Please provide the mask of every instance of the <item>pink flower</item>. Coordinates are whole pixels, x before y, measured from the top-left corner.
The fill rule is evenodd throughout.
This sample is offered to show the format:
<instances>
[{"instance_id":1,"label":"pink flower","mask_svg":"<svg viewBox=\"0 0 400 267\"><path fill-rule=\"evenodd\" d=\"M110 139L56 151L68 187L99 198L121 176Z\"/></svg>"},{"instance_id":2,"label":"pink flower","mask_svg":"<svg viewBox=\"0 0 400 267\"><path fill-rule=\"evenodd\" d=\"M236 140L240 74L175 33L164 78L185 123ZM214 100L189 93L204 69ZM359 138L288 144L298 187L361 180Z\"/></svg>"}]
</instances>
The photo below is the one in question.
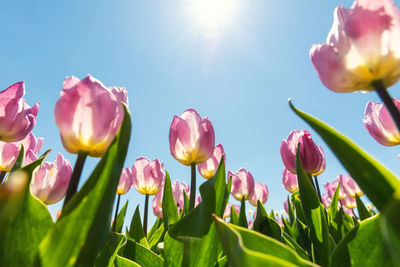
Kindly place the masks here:
<instances>
[{"instance_id":1,"label":"pink flower","mask_svg":"<svg viewBox=\"0 0 400 267\"><path fill-rule=\"evenodd\" d=\"M296 175L296 156L298 144L300 144L300 157L303 168L306 172L311 174L314 176L318 175L325 170L325 159L323 151L321 147L316 145L312 139L310 133L306 130L300 130L302 131L293 130L289 135L287 139L282 141L280 148L281 157L284 164L287 169Z\"/></svg>"},{"instance_id":2,"label":"pink flower","mask_svg":"<svg viewBox=\"0 0 400 267\"><path fill-rule=\"evenodd\" d=\"M365 111L365 116L363 120L365 126L370 135L379 143L385 146L392 146L400 144L400 134L394 122L385 105L380 103L375 103L370 101L367 104ZM396 98L392 101L400 111L400 99Z\"/></svg>"},{"instance_id":3,"label":"pink flower","mask_svg":"<svg viewBox=\"0 0 400 267\"><path fill-rule=\"evenodd\" d=\"M285 188L285 189L291 193L296 192L294 191L298 190L298 184L297 175L291 172L286 168L284 168L283 171L282 179L282 183Z\"/></svg>"},{"instance_id":4,"label":"pink flower","mask_svg":"<svg viewBox=\"0 0 400 267\"><path fill-rule=\"evenodd\" d=\"M203 162L198 165L198 170L201 176L205 178L206 179L213 177L220 163L221 159L221 158L224 154L224 150L222 145L220 144L219 144L215 146L213 154L207 161ZM226 158L223 159L226 160Z\"/></svg>"},{"instance_id":5,"label":"pink flower","mask_svg":"<svg viewBox=\"0 0 400 267\"><path fill-rule=\"evenodd\" d=\"M37 138L30 132L23 140L16 142L8 143L0 141L0 171L10 172L12 168L16 161L22 144L24 146L25 152L25 160L24 164L26 165L31 163L36 160L41 149L43 144L43 138Z\"/></svg>"},{"instance_id":6,"label":"pink flower","mask_svg":"<svg viewBox=\"0 0 400 267\"><path fill-rule=\"evenodd\" d=\"M254 179L250 172L249 172L243 168L241 168L235 173L230 172L232 171L228 171L228 181L231 176L232 178L232 182L231 193L234 198L240 201L244 198L246 200L250 199L253 196L254 192Z\"/></svg>"},{"instance_id":7,"label":"pink flower","mask_svg":"<svg viewBox=\"0 0 400 267\"><path fill-rule=\"evenodd\" d=\"M31 191L33 195L34 195L48 205L53 204L61 200L65 196L66 192L72 173L72 168L68 160L64 158L61 154L58 154L56 158L54 163L44 162L41 166L36 172L33 177L31 185Z\"/></svg>"},{"instance_id":8,"label":"pink flower","mask_svg":"<svg viewBox=\"0 0 400 267\"><path fill-rule=\"evenodd\" d=\"M267 202L269 193L268 190L267 186L261 183L256 183L254 187L254 191L253 196L249 199L249 203L254 206L257 207L257 205L258 199L261 203L265 204Z\"/></svg>"},{"instance_id":9,"label":"pink flower","mask_svg":"<svg viewBox=\"0 0 400 267\"><path fill-rule=\"evenodd\" d=\"M178 209L183 210L184 206L184 193L182 192L186 191L185 192L190 199L190 190L189 185L186 184L182 182L180 184L178 180L176 180L171 183L173 197L178 207Z\"/></svg>"},{"instance_id":10,"label":"pink flower","mask_svg":"<svg viewBox=\"0 0 400 267\"><path fill-rule=\"evenodd\" d=\"M289 211L288 200L286 199L283 204L285 212L288 214L289 214Z\"/></svg>"},{"instance_id":11,"label":"pink flower","mask_svg":"<svg viewBox=\"0 0 400 267\"><path fill-rule=\"evenodd\" d=\"M327 193L330 198L334 198L333 197L336 191L337 187L339 183L339 179L341 175L339 175L339 177L334 180L330 183L328 183L328 182L324 184L325 189ZM343 199L347 196L344 190L342 185L341 184L339 191L339 199Z\"/></svg>"},{"instance_id":12,"label":"pink flower","mask_svg":"<svg viewBox=\"0 0 400 267\"><path fill-rule=\"evenodd\" d=\"M340 6L336 8L334 15L334 20L332 28L327 38L327 44L319 44L312 47L310 52L311 60L316 70L319 77L326 87L333 91L340 92L349 92L361 90L368 91L374 90L370 83L380 80L388 87L396 83L400 75L400 17L399 10L391 0L356 0L351 9L347 9Z\"/></svg>"},{"instance_id":13,"label":"pink flower","mask_svg":"<svg viewBox=\"0 0 400 267\"><path fill-rule=\"evenodd\" d=\"M163 190L159 190L159 191L155 196L152 203L153 211L154 215L159 218L161 218L163 217L162 206Z\"/></svg>"},{"instance_id":14,"label":"pink flower","mask_svg":"<svg viewBox=\"0 0 400 267\"><path fill-rule=\"evenodd\" d=\"M94 157L102 157L113 140L122 123L124 111L120 102L124 100L121 96L121 91L126 94L125 89L113 87L107 88L100 81L89 75L81 81L75 77L67 77L64 81L63 87L60 98L55 105L55 119L60 132L63 144L66 150L71 153L85 152Z\"/></svg>"},{"instance_id":15,"label":"pink flower","mask_svg":"<svg viewBox=\"0 0 400 267\"><path fill-rule=\"evenodd\" d=\"M332 199L327 193L323 193L325 194L322 194L321 199L322 197L322 202L325 207L325 208L329 208L331 204L332 200Z\"/></svg>"},{"instance_id":16,"label":"pink flower","mask_svg":"<svg viewBox=\"0 0 400 267\"><path fill-rule=\"evenodd\" d=\"M361 196L364 194L363 192L351 177L350 175L344 176L345 175L340 175L339 177L339 181L341 185L341 186L347 195L353 198L355 198L356 195Z\"/></svg>"},{"instance_id":17,"label":"pink flower","mask_svg":"<svg viewBox=\"0 0 400 267\"><path fill-rule=\"evenodd\" d=\"M163 168L163 163L160 163L158 159L156 159L150 162L147 158L143 157L139 157L134 164L132 168L132 174L133 184L138 192L142 194L149 195L153 195L157 193L161 187L165 176Z\"/></svg>"},{"instance_id":18,"label":"pink flower","mask_svg":"<svg viewBox=\"0 0 400 267\"><path fill-rule=\"evenodd\" d=\"M342 200L343 205L347 208L350 209L356 208L357 207L355 198L348 196Z\"/></svg>"},{"instance_id":19,"label":"pink flower","mask_svg":"<svg viewBox=\"0 0 400 267\"><path fill-rule=\"evenodd\" d=\"M349 215L353 217L355 216L353 210L345 207L343 207L344 212L345 212Z\"/></svg>"},{"instance_id":20,"label":"pink flower","mask_svg":"<svg viewBox=\"0 0 400 267\"><path fill-rule=\"evenodd\" d=\"M236 205L236 204L231 205L230 203L227 203L227 207L226 205L223 216L224 219L227 218L231 217L231 208L233 207L238 215L240 212L240 205Z\"/></svg>"},{"instance_id":21,"label":"pink flower","mask_svg":"<svg viewBox=\"0 0 400 267\"><path fill-rule=\"evenodd\" d=\"M28 105L23 97L25 94L25 87L24 82L19 82L12 85L3 91L0 92L0 140L4 142L15 142L24 139L32 130L36 123L36 119L39 108L39 103L36 103L31 109Z\"/></svg>"},{"instance_id":22,"label":"pink flower","mask_svg":"<svg viewBox=\"0 0 400 267\"><path fill-rule=\"evenodd\" d=\"M202 201L202 199L200 195L196 195L195 203L195 207L199 205Z\"/></svg>"},{"instance_id":23,"label":"pink flower","mask_svg":"<svg viewBox=\"0 0 400 267\"><path fill-rule=\"evenodd\" d=\"M249 220L248 223L248 229L252 229L254 224L254 221L253 220Z\"/></svg>"},{"instance_id":24,"label":"pink flower","mask_svg":"<svg viewBox=\"0 0 400 267\"><path fill-rule=\"evenodd\" d=\"M193 109L188 109L180 116L175 116L171 124L169 134L170 152L173 157L181 163L188 166L192 164L197 164L207 161L212 155L214 150L215 140L215 135L213 127L211 123L207 117L203 118Z\"/></svg>"},{"instance_id":25,"label":"pink flower","mask_svg":"<svg viewBox=\"0 0 400 267\"><path fill-rule=\"evenodd\" d=\"M133 173L131 169L129 168L124 168L122 171L121 175L117 189L117 194L125 194L129 191L133 184Z\"/></svg>"}]
</instances>

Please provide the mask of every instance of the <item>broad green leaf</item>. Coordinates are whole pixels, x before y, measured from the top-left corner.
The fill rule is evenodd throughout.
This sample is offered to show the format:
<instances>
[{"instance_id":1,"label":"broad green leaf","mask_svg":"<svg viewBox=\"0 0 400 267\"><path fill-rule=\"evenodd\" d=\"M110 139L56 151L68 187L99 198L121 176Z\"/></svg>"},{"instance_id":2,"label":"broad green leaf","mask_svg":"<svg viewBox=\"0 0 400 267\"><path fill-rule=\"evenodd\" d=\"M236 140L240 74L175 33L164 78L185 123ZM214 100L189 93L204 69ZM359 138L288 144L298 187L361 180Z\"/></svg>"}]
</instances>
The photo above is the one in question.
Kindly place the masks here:
<instances>
[{"instance_id":1,"label":"broad green leaf","mask_svg":"<svg viewBox=\"0 0 400 267\"><path fill-rule=\"evenodd\" d=\"M292 203L295 209L296 218L300 220L301 222L306 223L305 215L304 214L302 205L300 199L299 195L299 191L295 191L292 195L291 197Z\"/></svg>"},{"instance_id":2,"label":"broad green leaf","mask_svg":"<svg viewBox=\"0 0 400 267\"><path fill-rule=\"evenodd\" d=\"M183 190L184 200L184 208L182 214L183 215L184 215L188 214L189 210L189 204L190 200L188 196L185 191L186 190Z\"/></svg>"},{"instance_id":3,"label":"broad green leaf","mask_svg":"<svg viewBox=\"0 0 400 267\"><path fill-rule=\"evenodd\" d=\"M58 221L46 235L39 247L39 252L36 264L47 267L60 266L93 266L97 255L106 240L110 229L110 225L114 201L117 187L127 152L131 130L131 121L129 112L124 104L124 119L121 127L117 135L105 154L79 192L75 194L64 208Z\"/></svg>"},{"instance_id":4,"label":"broad green leaf","mask_svg":"<svg viewBox=\"0 0 400 267\"><path fill-rule=\"evenodd\" d=\"M342 164L365 193L371 201L375 204L377 208L381 210L390 199L396 189L400 187L400 182L393 173L388 170L380 163L371 156L365 152L349 139L328 125L314 117L294 107L290 100L289 103L290 106L294 112L311 126L324 140Z\"/></svg>"},{"instance_id":5,"label":"broad green leaf","mask_svg":"<svg viewBox=\"0 0 400 267\"><path fill-rule=\"evenodd\" d=\"M149 248L148 242L146 236L145 236L141 220L140 215L139 209L139 205L137 205L133 216L131 222L129 231L128 236L135 240L137 242L143 245L148 248Z\"/></svg>"},{"instance_id":6,"label":"broad green leaf","mask_svg":"<svg viewBox=\"0 0 400 267\"><path fill-rule=\"evenodd\" d=\"M165 232L164 226L162 223L161 225L156 231L153 235L150 236L148 240L149 246L152 250L153 250L156 245L162 240L163 235Z\"/></svg>"},{"instance_id":7,"label":"broad green leaf","mask_svg":"<svg viewBox=\"0 0 400 267\"><path fill-rule=\"evenodd\" d=\"M231 223L237 225L239 225L239 216L237 212L236 211L236 210L232 204L231 206L230 222Z\"/></svg>"},{"instance_id":8,"label":"broad green leaf","mask_svg":"<svg viewBox=\"0 0 400 267\"><path fill-rule=\"evenodd\" d=\"M115 258L116 258L117 254L123 245L125 245L126 241L126 237L123 235L119 233L114 232L110 232L108 235L107 239L103 247L99 253L96 259L95 266L98 267L108 266L109 267L113 267Z\"/></svg>"},{"instance_id":9,"label":"broad green leaf","mask_svg":"<svg viewBox=\"0 0 400 267\"><path fill-rule=\"evenodd\" d=\"M358 213L361 221L362 221L370 217L372 217L371 216L367 209L358 195L356 195L356 201Z\"/></svg>"},{"instance_id":10,"label":"broad green leaf","mask_svg":"<svg viewBox=\"0 0 400 267\"><path fill-rule=\"evenodd\" d=\"M164 184L164 188L162 204L163 217L164 223L164 227L169 230L169 226L173 224L177 221L179 220L179 216L176 204L172 195L171 182L169 174L166 170L166 176Z\"/></svg>"},{"instance_id":11,"label":"broad green leaf","mask_svg":"<svg viewBox=\"0 0 400 267\"><path fill-rule=\"evenodd\" d=\"M227 256L229 264L234 267L239 266L315 266L314 264L301 258L293 249L274 239L251 230L230 224L225 223L224 221L216 217L214 217L216 223L218 235L223 247L224 252Z\"/></svg>"},{"instance_id":12,"label":"broad green leaf","mask_svg":"<svg viewBox=\"0 0 400 267\"><path fill-rule=\"evenodd\" d=\"M117 255L115 260L114 263L115 267L140 267L142 266L130 260L125 258L118 255Z\"/></svg>"},{"instance_id":13,"label":"broad green leaf","mask_svg":"<svg viewBox=\"0 0 400 267\"><path fill-rule=\"evenodd\" d=\"M239 226L243 227L248 228L248 224L246 214L246 210L244 197L241 201L241 206L239 216L239 221L238 219Z\"/></svg>"},{"instance_id":14,"label":"broad green leaf","mask_svg":"<svg viewBox=\"0 0 400 267\"><path fill-rule=\"evenodd\" d=\"M331 204L329 208L329 214L331 219L335 218L338 210L339 193L340 189L340 183L338 183L338 185L336 189L333 197L332 198Z\"/></svg>"},{"instance_id":15,"label":"broad green leaf","mask_svg":"<svg viewBox=\"0 0 400 267\"><path fill-rule=\"evenodd\" d=\"M253 230L276 239L280 241L282 240L282 232L281 228L278 223L274 220L268 217L268 214L265 209L263 205L260 201L258 201L257 206L256 216L253 225Z\"/></svg>"},{"instance_id":16,"label":"broad green leaf","mask_svg":"<svg viewBox=\"0 0 400 267\"><path fill-rule=\"evenodd\" d=\"M296 251L299 256L306 260L310 260L310 257L309 257L307 252L290 236L286 233L283 233L283 238L284 240L287 245L291 244L291 245Z\"/></svg>"},{"instance_id":17,"label":"broad green leaf","mask_svg":"<svg viewBox=\"0 0 400 267\"><path fill-rule=\"evenodd\" d=\"M159 256L152 251L141 244L140 244L134 240L128 237L127 243L125 247L124 248L123 255L124 257L133 261L137 263L142 266L153 266L151 267L163 266L164 262L164 260Z\"/></svg>"},{"instance_id":18,"label":"broad green leaf","mask_svg":"<svg viewBox=\"0 0 400 267\"><path fill-rule=\"evenodd\" d=\"M162 224L162 220L161 218L157 218L155 223L153 225L148 233L148 240L150 240L152 236L159 228Z\"/></svg>"},{"instance_id":19,"label":"broad green leaf","mask_svg":"<svg viewBox=\"0 0 400 267\"><path fill-rule=\"evenodd\" d=\"M228 261L226 255L222 257L218 260L218 262L213 266L216 267L222 267L226 266Z\"/></svg>"},{"instance_id":20,"label":"broad green leaf","mask_svg":"<svg viewBox=\"0 0 400 267\"><path fill-rule=\"evenodd\" d=\"M122 229L125 219L126 212L128 204L128 199L123 207L120 211L118 215L115 223L116 223L115 230L115 232L120 233L121 233Z\"/></svg>"},{"instance_id":21,"label":"broad green leaf","mask_svg":"<svg viewBox=\"0 0 400 267\"><path fill-rule=\"evenodd\" d=\"M308 231L309 233L309 228L301 221L297 218L296 223L297 232L299 233L298 238L297 240L296 238L297 243L308 252L309 255L311 255L311 240L310 242Z\"/></svg>"},{"instance_id":22,"label":"broad green leaf","mask_svg":"<svg viewBox=\"0 0 400 267\"><path fill-rule=\"evenodd\" d=\"M352 229L337 245L331 256L331 262L330 266L380 266L378 267L394 266L389 253L385 246L384 241L380 233L379 224L379 214L363 221Z\"/></svg>"}]
</instances>

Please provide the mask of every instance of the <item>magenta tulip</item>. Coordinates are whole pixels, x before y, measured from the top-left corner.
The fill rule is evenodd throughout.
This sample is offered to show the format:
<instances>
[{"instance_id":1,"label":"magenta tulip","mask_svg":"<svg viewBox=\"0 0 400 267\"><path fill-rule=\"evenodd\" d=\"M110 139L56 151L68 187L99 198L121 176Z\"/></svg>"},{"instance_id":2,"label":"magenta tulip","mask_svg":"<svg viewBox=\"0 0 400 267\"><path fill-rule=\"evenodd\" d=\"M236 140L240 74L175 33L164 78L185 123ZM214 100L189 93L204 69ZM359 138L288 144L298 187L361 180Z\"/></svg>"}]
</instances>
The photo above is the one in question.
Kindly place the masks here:
<instances>
[{"instance_id":1,"label":"magenta tulip","mask_svg":"<svg viewBox=\"0 0 400 267\"><path fill-rule=\"evenodd\" d=\"M249 199L249 203L254 206L257 207L257 204L259 200L262 204L265 204L267 202L269 193L266 185L261 183L256 183L254 187L254 191L253 196Z\"/></svg>"},{"instance_id":2,"label":"magenta tulip","mask_svg":"<svg viewBox=\"0 0 400 267\"><path fill-rule=\"evenodd\" d=\"M122 171L121 175L117 189L117 191L116 193L121 195L124 194L125 194L129 191L133 184L133 174L132 169L128 168L124 168Z\"/></svg>"},{"instance_id":3,"label":"magenta tulip","mask_svg":"<svg viewBox=\"0 0 400 267\"><path fill-rule=\"evenodd\" d=\"M282 183L285 188L285 189L291 193L296 192L294 191L298 190L298 184L297 175L291 172L286 168L284 168L283 171L282 179Z\"/></svg>"},{"instance_id":4,"label":"magenta tulip","mask_svg":"<svg viewBox=\"0 0 400 267\"><path fill-rule=\"evenodd\" d=\"M158 192L162 185L165 176L163 168L163 163L160 163L158 159L156 159L150 162L147 158L143 157L139 157L134 164L132 168L132 174L133 184L138 192L145 195L154 195Z\"/></svg>"},{"instance_id":5,"label":"magenta tulip","mask_svg":"<svg viewBox=\"0 0 400 267\"><path fill-rule=\"evenodd\" d=\"M237 172L233 173L230 171L228 171L228 181L231 176L232 178L232 182L231 193L234 198L240 201L244 198L246 200L251 199L254 193L254 179L251 173L243 168L242 168L237 171Z\"/></svg>"},{"instance_id":6,"label":"magenta tulip","mask_svg":"<svg viewBox=\"0 0 400 267\"><path fill-rule=\"evenodd\" d=\"M198 170L200 174L200 175L206 179L213 177L220 163L221 159L221 158L224 154L224 150L222 145L220 144L219 144L215 146L213 154L207 161L203 162L198 165ZM224 162L226 160L225 156L224 158Z\"/></svg>"},{"instance_id":7,"label":"magenta tulip","mask_svg":"<svg viewBox=\"0 0 400 267\"><path fill-rule=\"evenodd\" d=\"M91 156L96 157L102 157L116 135L122 122L124 113L123 108L120 102L124 100L120 93L115 91L115 87L107 88L98 80L89 75L81 81L75 77L67 77L64 81L63 87L60 98L55 105L55 119L60 132L63 144L66 150L71 153L86 153ZM127 91L124 89L119 87L119 91Z\"/></svg>"},{"instance_id":8,"label":"magenta tulip","mask_svg":"<svg viewBox=\"0 0 400 267\"><path fill-rule=\"evenodd\" d=\"M28 105L23 97L25 94L25 86L24 82L19 82L12 85L6 89L0 92L0 141L7 142L15 142L24 139L32 130L36 123L36 119L39 108L39 103L36 103L31 109Z\"/></svg>"},{"instance_id":9,"label":"magenta tulip","mask_svg":"<svg viewBox=\"0 0 400 267\"><path fill-rule=\"evenodd\" d=\"M190 196L190 190L189 185L186 184L182 182L181 184L178 180L174 180L171 185L173 197L177 205L179 210L183 210L184 206L184 192L186 193L189 198Z\"/></svg>"},{"instance_id":10,"label":"magenta tulip","mask_svg":"<svg viewBox=\"0 0 400 267\"><path fill-rule=\"evenodd\" d=\"M339 177L339 181L341 185L341 186L347 195L353 198L355 198L356 195L361 196L364 194L363 192L351 177L350 175L344 176L345 175L340 175Z\"/></svg>"},{"instance_id":11,"label":"magenta tulip","mask_svg":"<svg viewBox=\"0 0 400 267\"><path fill-rule=\"evenodd\" d=\"M34 195L48 205L56 203L62 199L65 195L72 172L72 168L68 160L64 158L61 154L58 154L56 158L54 163L44 162L41 166L36 172L33 177L31 185L31 191L33 195Z\"/></svg>"},{"instance_id":12,"label":"magenta tulip","mask_svg":"<svg viewBox=\"0 0 400 267\"><path fill-rule=\"evenodd\" d=\"M338 186L339 182L339 177L334 180L330 183L328 183L328 182L324 184L325 189L327 193L330 198L333 198L334 195ZM339 194L339 199L343 199L347 196L344 190L342 185L340 185Z\"/></svg>"},{"instance_id":13,"label":"magenta tulip","mask_svg":"<svg viewBox=\"0 0 400 267\"><path fill-rule=\"evenodd\" d=\"M387 88L397 82L400 76L400 19L399 10L391 0L356 0L351 9L347 9L340 6L336 8L334 15L334 20L332 28L327 38L327 44L314 45L310 52L311 60L321 80L328 89L338 92L369 91L375 90L371 83L381 80Z\"/></svg>"},{"instance_id":14,"label":"magenta tulip","mask_svg":"<svg viewBox=\"0 0 400 267\"><path fill-rule=\"evenodd\" d=\"M280 148L281 157L284 164L287 169L291 172L295 174L297 173L296 168L296 156L298 144L300 144L300 158L302 165L303 169L308 173L314 176L318 175L325 170L325 157L323 151L321 147L316 145L312 139L310 133L306 130L300 130L302 131L293 130L289 135L287 139L282 141Z\"/></svg>"}]
</instances>

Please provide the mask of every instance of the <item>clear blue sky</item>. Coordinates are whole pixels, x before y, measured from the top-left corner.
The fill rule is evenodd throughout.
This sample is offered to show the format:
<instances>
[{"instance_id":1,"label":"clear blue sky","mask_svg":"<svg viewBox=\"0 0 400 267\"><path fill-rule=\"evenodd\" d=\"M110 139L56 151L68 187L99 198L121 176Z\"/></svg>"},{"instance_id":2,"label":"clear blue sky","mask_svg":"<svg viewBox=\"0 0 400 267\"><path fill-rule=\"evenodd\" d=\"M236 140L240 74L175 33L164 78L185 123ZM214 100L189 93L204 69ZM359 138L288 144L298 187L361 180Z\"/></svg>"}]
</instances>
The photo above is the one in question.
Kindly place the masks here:
<instances>
[{"instance_id":1,"label":"clear blue sky","mask_svg":"<svg viewBox=\"0 0 400 267\"><path fill-rule=\"evenodd\" d=\"M0 0L0 91L21 80L26 81L27 101L31 106L39 100L41 104L36 127L33 132L36 136L45 138L44 149L53 148L48 160L53 160L59 151L74 164L76 156L66 152L61 143L53 112L64 79L68 74L82 78L89 73L106 84L127 87L133 120L133 130L126 165L131 167L137 157L160 158L173 178L189 183L190 170L176 161L169 153L168 132L173 116L193 106L203 116L208 116L215 127L216 141L222 143L225 149L228 169L235 171L241 167L248 169L257 181L264 183L269 187L270 197L266 205L267 209L281 210L287 194L281 184L282 164L279 151L280 142L294 129L310 129L288 108L287 99L292 97L296 106L324 120L348 136L397 174L400 170L397 147L384 147L375 142L368 134L362 122L364 109L369 100L378 101L375 93L337 94L326 89L319 80L309 60L309 50L312 44L324 42L332 24L334 8L340 4L350 8L352 1L303 1L233 0L237 5L228 22L223 24L214 36L207 35L192 10L195 1L145 1L129 0L107 1L10 1ZM317 134L311 131L316 142L324 148L328 168L320 177L321 183L334 179L338 174L346 172ZM144 202L144 197L133 189L121 199L130 199L129 220L136 205ZM90 159L84 169L83 182L99 159ZM390 89L393 96L399 96L399 83ZM50 206L53 215L62 204ZM198 183L204 181L199 176Z\"/></svg>"}]
</instances>

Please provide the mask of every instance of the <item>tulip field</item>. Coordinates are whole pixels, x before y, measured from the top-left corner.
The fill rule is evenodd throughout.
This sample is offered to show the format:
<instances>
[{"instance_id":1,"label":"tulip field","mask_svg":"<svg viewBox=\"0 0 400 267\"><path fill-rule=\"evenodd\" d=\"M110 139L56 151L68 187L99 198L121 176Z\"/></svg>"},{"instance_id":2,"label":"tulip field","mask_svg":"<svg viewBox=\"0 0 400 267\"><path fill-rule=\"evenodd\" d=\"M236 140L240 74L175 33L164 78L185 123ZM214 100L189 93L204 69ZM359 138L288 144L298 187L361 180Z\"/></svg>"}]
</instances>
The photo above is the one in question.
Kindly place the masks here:
<instances>
[{"instance_id":1,"label":"tulip field","mask_svg":"<svg viewBox=\"0 0 400 267\"><path fill-rule=\"evenodd\" d=\"M39 266L43 267L68 266L114 266L119 267L150 266L364 266L400 266L400 178L353 141L325 122L305 111L309 108L300 101L289 99L287 109L307 127L300 130L293 129L281 138L279 153L284 168L281 174L282 185L286 191L283 212L275 211L266 204L274 189L252 174L248 168L230 169L229 153L225 153L224 140L216 141L218 126L202 112L190 107L171 118L168 139L170 157L186 170L190 178L190 184L172 178L175 171L159 158L138 157L133 163L127 161L128 147L136 129L131 126L136 117L130 108L127 88L107 85L89 73L86 77L66 76L54 109L54 121L64 149L76 158L74 163L57 151L54 162L46 160L51 150L43 151L44 138L36 137L32 132L37 123L39 104L29 105L27 100L31 93L24 82L15 82L0 92L0 266ZM400 10L393 0L355 0L350 9L339 5L334 11L333 24L324 43L311 45L310 62L323 86L334 92L345 93L360 91L378 95L381 102L368 101L364 112L363 125L371 141L384 148L400 144L400 99L390 95L388 89L400 80ZM347 171L328 182L322 183L320 176L327 170L327 148ZM127 203L129 190L136 190L141 198L136 209ZM61 205L56 214L48 207L56 203ZM91 158L99 158L94 168L87 163Z\"/></svg>"}]
</instances>

